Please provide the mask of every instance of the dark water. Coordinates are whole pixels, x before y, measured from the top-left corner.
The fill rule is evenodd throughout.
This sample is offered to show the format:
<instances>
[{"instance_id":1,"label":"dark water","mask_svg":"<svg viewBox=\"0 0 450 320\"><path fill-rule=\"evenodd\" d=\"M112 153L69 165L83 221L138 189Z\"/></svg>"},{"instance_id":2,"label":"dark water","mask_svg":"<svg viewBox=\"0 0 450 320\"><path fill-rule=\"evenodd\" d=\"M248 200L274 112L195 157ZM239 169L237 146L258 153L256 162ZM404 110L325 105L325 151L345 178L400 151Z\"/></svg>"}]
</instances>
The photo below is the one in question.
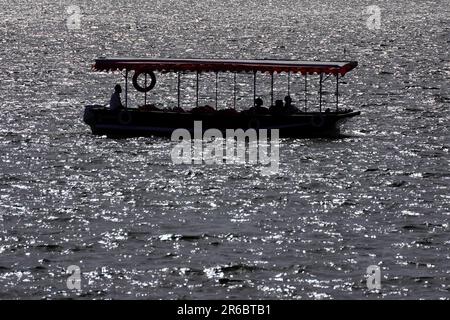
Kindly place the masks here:
<instances>
[{"instance_id":1,"label":"dark water","mask_svg":"<svg viewBox=\"0 0 450 320\"><path fill-rule=\"evenodd\" d=\"M449 192L450 12L449 1L295 1L75 1L19 1L1 1L0 40L1 107L0 126L0 298L211 298L433 299L450 297L450 196ZM359 60L359 68L347 76L347 85L342 85L342 104L363 112L344 128L349 138L330 140L282 140L279 175L263 176L258 166L174 166L170 160L171 141L155 138L116 140L93 136L80 119L85 103L106 103L113 85L122 79L119 74L93 74L89 68L96 56L125 56L234 58L341 59ZM367 291L365 276L368 265L380 265L382 272L382 288L377 294ZM66 288L66 268L72 264L81 267L81 293ZM370 4L381 7L381 30L370 30L366 25L367 14L362 13ZM68 31L66 8L75 3L82 11L80 30ZM174 84L168 75L158 93L148 99L173 103L175 97L167 94ZM283 95L285 74L277 78L277 94ZM130 103L140 103L142 96L134 96ZM296 83L293 79L294 99L298 99ZM193 90L184 92L186 99L193 96ZM242 90L250 87L241 79Z\"/></svg>"}]
</instances>

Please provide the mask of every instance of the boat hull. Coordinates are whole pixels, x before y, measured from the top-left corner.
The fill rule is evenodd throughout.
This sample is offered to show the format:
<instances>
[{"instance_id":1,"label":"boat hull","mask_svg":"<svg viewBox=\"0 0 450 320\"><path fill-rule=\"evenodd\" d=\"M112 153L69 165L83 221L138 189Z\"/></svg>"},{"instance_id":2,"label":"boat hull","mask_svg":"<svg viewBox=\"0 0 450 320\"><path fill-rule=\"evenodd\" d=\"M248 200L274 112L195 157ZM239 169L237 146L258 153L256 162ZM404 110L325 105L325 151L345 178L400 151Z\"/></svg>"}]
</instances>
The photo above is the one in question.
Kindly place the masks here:
<instances>
[{"instance_id":1,"label":"boat hull","mask_svg":"<svg viewBox=\"0 0 450 320\"><path fill-rule=\"evenodd\" d=\"M136 109L130 109L117 113L103 107L91 106L85 106L84 122L90 126L93 134L98 135L105 135L111 137L163 136L171 136L174 130L181 128L194 133L194 121L201 121L202 132L211 129L217 129L224 132L228 129L269 129L279 129L279 137L314 137L335 136L339 135L342 124L348 119L360 114L360 112L347 111L343 112L311 112L287 115L272 115L241 113L232 113L228 114L219 112L198 114L188 112L184 113L156 111L140 111Z\"/></svg>"}]
</instances>

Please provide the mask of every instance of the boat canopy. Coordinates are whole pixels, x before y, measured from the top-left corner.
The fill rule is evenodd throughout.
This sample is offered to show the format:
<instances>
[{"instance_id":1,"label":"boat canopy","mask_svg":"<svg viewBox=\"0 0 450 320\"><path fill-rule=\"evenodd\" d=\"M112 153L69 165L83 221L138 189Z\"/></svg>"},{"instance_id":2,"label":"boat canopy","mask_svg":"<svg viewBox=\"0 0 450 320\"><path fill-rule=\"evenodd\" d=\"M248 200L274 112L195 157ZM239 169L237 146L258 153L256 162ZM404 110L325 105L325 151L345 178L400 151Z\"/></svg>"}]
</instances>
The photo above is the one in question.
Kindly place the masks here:
<instances>
[{"instance_id":1,"label":"boat canopy","mask_svg":"<svg viewBox=\"0 0 450 320\"><path fill-rule=\"evenodd\" d=\"M254 73L258 72L267 73L300 73L304 75L309 74L331 74L344 76L348 72L355 68L359 64L355 61L330 61L326 62L312 61L278 60L234 60L212 59L185 59L119 58L98 58L92 68L96 71L115 71L130 70L139 72L148 71L171 72L221 72Z\"/></svg>"}]
</instances>

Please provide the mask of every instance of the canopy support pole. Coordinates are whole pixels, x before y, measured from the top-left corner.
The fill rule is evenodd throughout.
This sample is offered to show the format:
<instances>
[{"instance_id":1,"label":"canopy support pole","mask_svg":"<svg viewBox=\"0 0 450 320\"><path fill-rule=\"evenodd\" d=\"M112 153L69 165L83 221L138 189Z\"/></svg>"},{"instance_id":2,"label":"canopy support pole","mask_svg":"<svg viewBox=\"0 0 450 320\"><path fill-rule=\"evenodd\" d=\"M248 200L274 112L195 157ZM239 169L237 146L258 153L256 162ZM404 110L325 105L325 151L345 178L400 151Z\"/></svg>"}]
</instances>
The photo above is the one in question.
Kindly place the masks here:
<instances>
[{"instance_id":1,"label":"canopy support pole","mask_svg":"<svg viewBox=\"0 0 450 320\"><path fill-rule=\"evenodd\" d=\"M233 95L234 101L234 109L236 109L236 98L237 84L236 73L234 73L234 86L233 93L234 97Z\"/></svg>"},{"instance_id":2,"label":"canopy support pole","mask_svg":"<svg viewBox=\"0 0 450 320\"><path fill-rule=\"evenodd\" d=\"M125 78L125 109L129 108L128 107L128 69L126 69Z\"/></svg>"},{"instance_id":3,"label":"canopy support pole","mask_svg":"<svg viewBox=\"0 0 450 320\"><path fill-rule=\"evenodd\" d=\"M336 77L336 111L340 110L339 109L339 75L337 72Z\"/></svg>"},{"instance_id":4,"label":"canopy support pole","mask_svg":"<svg viewBox=\"0 0 450 320\"><path fill-rule=\"evenodd\" d=\"M144 95L144 105L147 105L147 90ZM145 87L147 87L147 73L145 73Z\"/></svg>"},{"instance_id":5,"label":"canopy support pole","mask_svg":"<svg viewBox=\"0 0 450 320\"><path fill-rule=\"evenodd\" d=\"M274 73L272 73L271 76L271 106L275 105L274 104Z\"/></svg>"},{"instance_id":6,"label":"canopy support pole","mask_svg":"<svg viewBox=\"0 0 450 320\"><path fill-rule=\"evenodd\" d=\"M307 112L307 97L308 99L307 92L307 72L305 75L305 100L304 112Z\"/></svg>"},{"instance_id":7,"label":"canopy support pole","mask_svg":"<svg viewBox=\"0 0 450 320\"><path fill-rule=\"evenodd\" d=\"M199 105L199 73L197 70L196 75L196 107L200 106Z\"/></svg>"},{"instance_id":8,"label":"canopy support pole","mask_svg":"<svg viewBox=\"0 0 450 320\"><path fill-rule=\"evenodd\" d=\"M256 106L256 76L257 72L255 70L254 75L253 91L253 104L254 102L253 106Z\"/></svg>"},{"instance_id":9,"label":"canopy support pole","mask_svg":"<svg viewBox=\"0 0 450 320\"><path fill-rule=\"evenodd\" d=\"M216 89L215 94L215 108L217 111L218 107L218 79L219 81L218 76L218 72L216 72L216 86L215 91Z\"/></svg>"},{"instance_id":10,"label":"canopy support pole","mask_svg":"<svg viewBox=\"0 0 450 320\"><path fill-rule=\"evenodd\" d=\"M320 73L320 78L319 95L319 111L322 112L322 85L323 77L323 73Z\"/></svg>"},{"instance_id":11,"label":"canopy support pole","mask_svg":"<svg viewBox=\"0 0 450 320\"><path fill-rule=\"evenodd\" d=\"M178 108L182 107L180 105L181 92L180 89L181 79L180 72L178 72L177 75L178 75L177 84L177 97L178 103L177 101Z\"/></svg>"},{"instance_id":12,"label":"canopy support pole","mask_svg":"<svg viewBox=\"0 0 450 320\"><path fill-rule=\"evenodd\" d=\"M291 74L292 73L288 72L288 91L287 95L290 96L290 82Z\"/></svg>"}]
</instances>

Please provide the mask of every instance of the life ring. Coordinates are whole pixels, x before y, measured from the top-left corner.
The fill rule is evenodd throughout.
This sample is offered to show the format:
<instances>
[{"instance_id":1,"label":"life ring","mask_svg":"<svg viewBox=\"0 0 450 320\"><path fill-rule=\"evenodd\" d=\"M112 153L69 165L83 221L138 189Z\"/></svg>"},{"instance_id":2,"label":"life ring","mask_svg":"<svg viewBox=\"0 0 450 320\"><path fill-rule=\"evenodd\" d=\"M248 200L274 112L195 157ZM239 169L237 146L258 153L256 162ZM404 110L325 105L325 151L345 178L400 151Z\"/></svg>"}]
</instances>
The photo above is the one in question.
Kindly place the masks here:
<instances>
[{"instance_id":1,"label":"life ring","mask_svg":"<svg viewBox=\"0 0 450 320\"><path fill-rule=\"evenodd\" d=\"M118 117L118 122L122 125L129 125L132 121L132 117L130 113L131 112L125 111L127 110L123 110L119 112Z\"/></svg>"},{"instance_id":2,"label":"life ring","mask_svg":"<svg viewBox=\"0 0 450 320\"><path fill-rule=\"evenodd\" d=\"M250 119L248 123L248 128L251 129L259 130L260 126L260 121L257 119Z\"/></svg>"},{"instance_id":3,"label":"life ring","mask_svg":"<svg viewBox=\"0 0 450 320\"><path fill-rule=\"evenodd\" d=\"M142 92L147 92L151 90L155 87L156 83L156 77L153 71L136 71L133 76L132 81L134 87L137 91ZM146 87L141 87L138 82L138 79L141 74L145 74L149 76L151 80L150 84Z\"/></svg>"},{"instance_id":4,"label":"life ring","mask_svg":"<svg viewBox=\"0 0 450 320\"><path fill-rule=\"evenodd\" d=\"M313 115L311 118L311 125L314 127L322 127L325 121L325 120L322 114L318 115Z\"/></svg>"}]
</instances>

